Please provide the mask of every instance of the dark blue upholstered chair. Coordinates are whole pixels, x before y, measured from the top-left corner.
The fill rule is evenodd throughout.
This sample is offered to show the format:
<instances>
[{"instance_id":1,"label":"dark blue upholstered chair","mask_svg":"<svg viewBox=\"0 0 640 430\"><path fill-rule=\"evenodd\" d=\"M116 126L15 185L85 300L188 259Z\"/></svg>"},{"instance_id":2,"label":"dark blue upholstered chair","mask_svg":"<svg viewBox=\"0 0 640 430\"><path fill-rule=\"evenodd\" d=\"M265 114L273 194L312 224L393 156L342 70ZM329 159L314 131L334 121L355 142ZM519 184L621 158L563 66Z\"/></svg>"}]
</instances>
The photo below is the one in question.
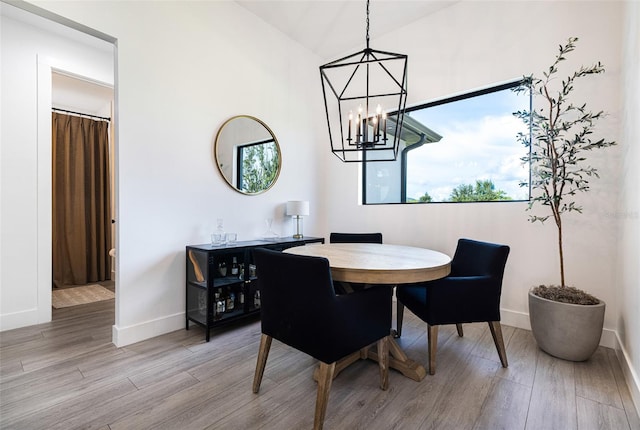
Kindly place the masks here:
<instances>
[{"instance_id":1,"label":"dark blue upholstered chair","mask_svg":"<svg viewBox=\"0 0 640 430\"><path fill-rule=\"evenodd\" d=\"M500 324L500 302L503 274L509 252L508 246L460 238L452 262L450 275L441 279L423 283L400 285L396 288L397 306L397 337L401 336L403 314L405 306L428 325L429 373L433 375L435 371L435 360L437 341L438 325L456 324L459 337L463 335L462 323L487 322L492 334L502 366L507 368L508 364Z\"/></svg>"},{"instance_id":2,"label":"dark blue upholstered chair","mask_svg":"<svg viewBox=\"0 0 640 430\"><path fill-rule=\"evenodd\" d=\"M333 288L329 262L326 258L293 255L264 249L255 249L253 255L257 270L257 280L261 293L261 340L252 392L258 393L273 338L319 360L318 387L314 423L314 429L322 429L330 389L337 361L376 342L380 359L381 388L386 390L388 386L389 347L388 342L391 327L392 311L391 287L372 288L346 295L336 295Z\"/></svg>"},{"instance_id":3,"label":"dark blue upholstered chair","mask_svg":"<svg viewBox=\"0 0 640 430\"><path fill-rule=\"evenodd\" d=\"M366 243L383 244L383 238L382 233L377 232L375 233L343 233L331 232L329 243ZM354 291L371 287L371 284L363 284L343 282L337 282L335 286L338 294L352 293Z\"/></svg>"}]
</instances>

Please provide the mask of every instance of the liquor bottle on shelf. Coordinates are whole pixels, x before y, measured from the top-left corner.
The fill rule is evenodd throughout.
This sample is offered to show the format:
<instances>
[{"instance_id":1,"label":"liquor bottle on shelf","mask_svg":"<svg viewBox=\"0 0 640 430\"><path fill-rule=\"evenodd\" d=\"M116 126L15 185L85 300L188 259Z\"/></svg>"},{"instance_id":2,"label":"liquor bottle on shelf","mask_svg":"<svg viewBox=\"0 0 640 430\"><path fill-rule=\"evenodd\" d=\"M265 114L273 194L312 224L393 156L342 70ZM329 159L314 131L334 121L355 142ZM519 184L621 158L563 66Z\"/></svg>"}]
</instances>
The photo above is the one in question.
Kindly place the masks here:
<instances>
[{"instance_id":1,"label":"liquor bottle on shelf","mask_svg":"<svg viewBox=\"0 0 640 430\"><path fill-rule=\"evenodd\" d=\"M216 292L215 295L215 308L214 319L220 319L223 313L225 312L226 308L225 300L221 298L220 293L221 292Z\"/></svg>"},{"instance_id":2,"label":"liquor bottle on shelf","mask_svg":"<svg viewBox=\"0 0 640 430\"><path fill-rule=\"evenodd\" d=\"M241 306L241 308L244 304L245 300L245 295L243 290L240 290L239 295L239 303Z\"/></svg>"},{"instance_id":3,"label":"liquor bottle on shelf","mask_svg":"<svg viewBox=\"0 0 640 430\"><path fill-rule=\"evenodd\" d=\"M259 308L261 305L260 292L261 291L257 290L254 295L254 306L255 308Z\"/></svg>"},{"instance_id":4,"label":"liquor bottle on shelf","mask_svg":"<svg viewBox=\"0 0 640 430\"><path fill-rule=\"evenodd\" d=\"M227 273L227 267L225 261L221 261L223 262L220 262L219 267L218 265L219 272L222 277L226 277Z\"/></svg>"},{"instance_id":5,"label":"liquor bottle on shelf","mask_svg":"<svg viewBox=\"0 0 640 430\"><path fill-rule=\"evenodd\" d=\"M239 268L237 260L237 257L234 256L233 258L231 270L231 275L234 276L238 276L239 272Z\"/></svg>"},{"instance_id":6,"label":"liquor bottle on shelf","mask_svg":"<svg viewBox=\"0 0 640 430\"><path fill-rule=\"evenodd\" d=\"M232 312L235 308L235 294L232 290L228 290L226 296L226 312Z\"/></svg>"}]
</instances>

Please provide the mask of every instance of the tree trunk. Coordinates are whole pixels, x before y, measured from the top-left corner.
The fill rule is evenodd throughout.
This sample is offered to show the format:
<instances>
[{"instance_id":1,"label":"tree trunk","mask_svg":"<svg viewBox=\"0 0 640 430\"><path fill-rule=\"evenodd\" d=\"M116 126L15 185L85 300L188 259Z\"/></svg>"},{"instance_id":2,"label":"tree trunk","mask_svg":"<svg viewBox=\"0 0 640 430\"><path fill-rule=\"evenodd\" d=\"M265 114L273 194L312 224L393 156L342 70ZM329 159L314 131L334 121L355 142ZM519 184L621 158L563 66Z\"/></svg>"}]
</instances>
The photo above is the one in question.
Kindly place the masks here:
<instances>
[{"instance_id":1,"label":"tree trunk","mask_svg":"<svg viewBox=\"0 0 640 430\"><path fill-rule=\"evenodd\" d=\"M558 233L558 245L560 265L561 287L565 287L564 261L563 254L563 246L562 227L562 223L559 217L557 221Z\"/></svg>"}]
</instances>

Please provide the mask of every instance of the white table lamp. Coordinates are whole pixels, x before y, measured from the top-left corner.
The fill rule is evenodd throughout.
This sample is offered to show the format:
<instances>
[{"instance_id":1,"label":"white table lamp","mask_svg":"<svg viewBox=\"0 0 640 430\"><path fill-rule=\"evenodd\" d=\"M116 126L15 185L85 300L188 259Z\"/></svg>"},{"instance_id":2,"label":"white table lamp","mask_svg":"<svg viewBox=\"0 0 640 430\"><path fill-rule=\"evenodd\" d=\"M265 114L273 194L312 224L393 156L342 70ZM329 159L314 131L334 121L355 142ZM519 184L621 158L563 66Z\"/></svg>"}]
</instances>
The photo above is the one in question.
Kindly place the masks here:
<instances>
[{"instance_id":1,"label":"white table lamp","mask_svg":"<svg viewBox=\"0 0 640 430\"><path fill-rule=\"evenodd\" d=\"M296 232L293 236L294 238L299 239L303 238L302 227L302 217L309 215L309 201L288 201L286 207L286 215L293 217L296 222Z\"/></svg>"}]
</instances>

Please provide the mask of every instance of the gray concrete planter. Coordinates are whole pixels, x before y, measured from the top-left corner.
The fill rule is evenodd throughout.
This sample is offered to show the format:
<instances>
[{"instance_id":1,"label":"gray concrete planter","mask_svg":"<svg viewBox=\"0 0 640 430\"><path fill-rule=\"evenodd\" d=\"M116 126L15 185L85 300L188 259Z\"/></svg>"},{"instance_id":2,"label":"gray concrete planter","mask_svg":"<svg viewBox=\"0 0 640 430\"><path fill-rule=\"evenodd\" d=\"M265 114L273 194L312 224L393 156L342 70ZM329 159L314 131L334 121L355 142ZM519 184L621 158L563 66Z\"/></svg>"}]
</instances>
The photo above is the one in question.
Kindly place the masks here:
<instances>
[{"instance_id":1,"label":"gray concrete planter","mask_svg":"<svg viewBox=\"0 0 640 430\"><path fill-rule=\"evenodd\" d=\"M598 305L577 305L552 301L537 296L529 291L529 313L532 332L539 347L550 355L563 359L573 361L583 361L589 359L598 347L602 333L605 309L605 304L602 300Z\"/></svg>"}]
</instances>

